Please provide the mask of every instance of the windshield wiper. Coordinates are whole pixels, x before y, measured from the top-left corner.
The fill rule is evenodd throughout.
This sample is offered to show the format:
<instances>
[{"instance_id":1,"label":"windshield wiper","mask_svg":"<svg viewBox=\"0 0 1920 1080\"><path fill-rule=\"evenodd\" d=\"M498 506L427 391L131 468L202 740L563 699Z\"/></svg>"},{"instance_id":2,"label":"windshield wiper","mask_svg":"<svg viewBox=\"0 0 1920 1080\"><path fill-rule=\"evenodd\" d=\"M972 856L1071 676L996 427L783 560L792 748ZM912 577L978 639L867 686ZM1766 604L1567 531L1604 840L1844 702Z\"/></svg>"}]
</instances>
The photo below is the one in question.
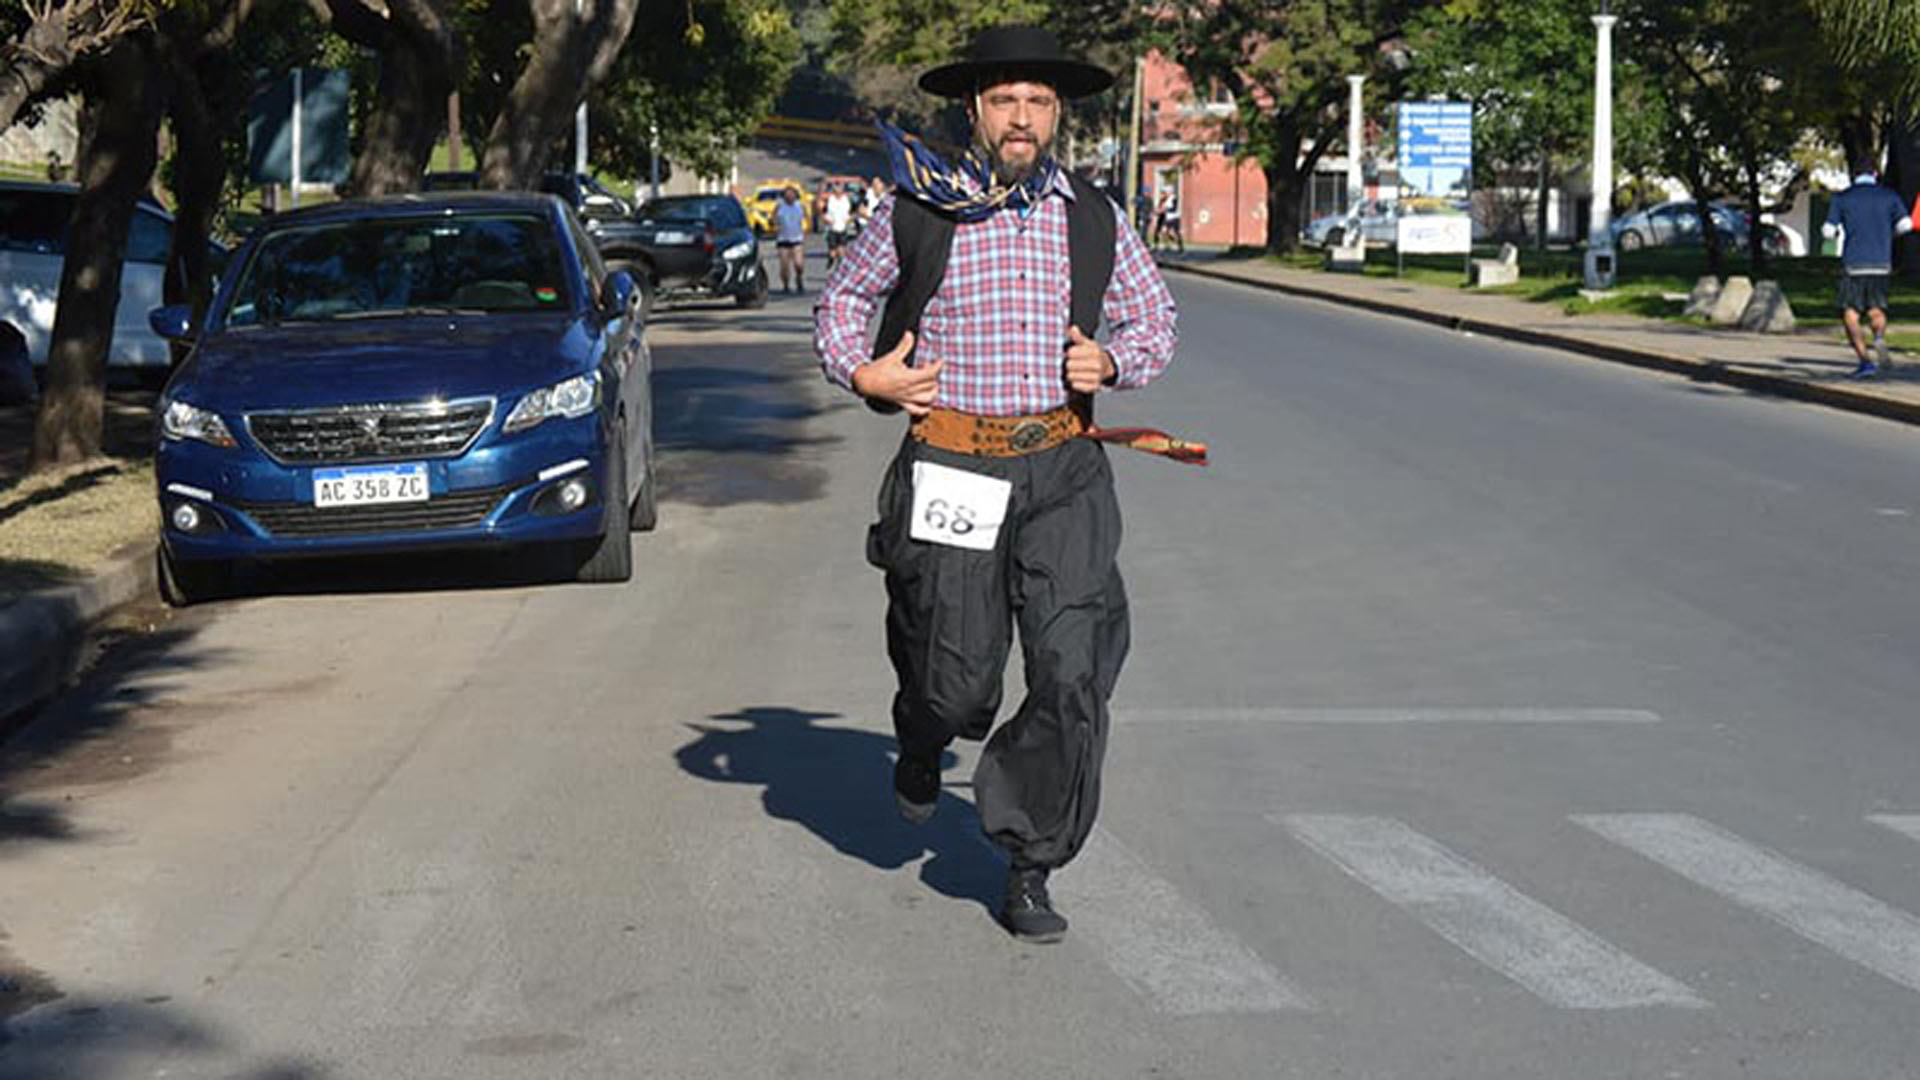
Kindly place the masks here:
<instances>
[{"instance_id":1,"label":"windshield wiper","mask_svg":"<svg viewBox=\"0 0 1920 1080\"><path fill-rule=\"evenodd\" d=\"M489 313L486 309L463 308L448 306L417 305L397 308L387 308L339 313L326 317L330 319L350 320L429 315L484 315Z\"/></svg>"}]
</instances>

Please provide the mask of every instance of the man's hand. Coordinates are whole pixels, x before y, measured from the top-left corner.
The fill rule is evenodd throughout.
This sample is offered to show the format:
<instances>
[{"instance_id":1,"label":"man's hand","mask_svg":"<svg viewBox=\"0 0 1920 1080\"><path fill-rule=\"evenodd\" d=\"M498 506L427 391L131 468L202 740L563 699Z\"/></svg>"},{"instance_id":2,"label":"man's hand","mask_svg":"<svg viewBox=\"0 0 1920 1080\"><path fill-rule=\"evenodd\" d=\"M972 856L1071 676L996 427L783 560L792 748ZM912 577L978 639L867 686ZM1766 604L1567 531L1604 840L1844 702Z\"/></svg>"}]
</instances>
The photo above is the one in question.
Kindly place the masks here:
<instances>
[{"instance_id":1,"label":"man's hand","mask_svg":"<svg viewBox=\"0 0 1920 1080\"><path fill-rule=\"evenodd\" d=\"M1069 324L1069 342L1066 352L1064 369L1066 384L1077 393L1093 394L1118 373L1113 361L1103 346L1085 336L1078 327Z\"/></svg>"},{"instance_id":2,"label":"man's hand","mask_svg":"<svg viewBox=\"0 0 1920 1080\"><path fill-rule=\"evenodd\" d=\"M945 361L938 361L917 367L909 367L904 360L913 347L915 336L911 331L905 333L894 349L874 360L855 369L851 378L853 389L864 397L890 402L903 408L909 415L917 417L927 415L938 396L938 375Z\"/></svg>"}]
</instances>

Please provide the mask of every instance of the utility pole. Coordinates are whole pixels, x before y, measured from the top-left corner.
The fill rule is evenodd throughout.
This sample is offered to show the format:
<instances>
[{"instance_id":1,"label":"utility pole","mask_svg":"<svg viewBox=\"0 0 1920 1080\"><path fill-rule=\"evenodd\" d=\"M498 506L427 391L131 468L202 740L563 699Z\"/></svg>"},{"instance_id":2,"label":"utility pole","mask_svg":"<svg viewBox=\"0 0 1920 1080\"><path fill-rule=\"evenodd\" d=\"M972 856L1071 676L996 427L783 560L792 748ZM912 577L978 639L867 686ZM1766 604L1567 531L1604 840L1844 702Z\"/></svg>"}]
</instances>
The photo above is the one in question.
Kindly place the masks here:
<instances>
[{"instance_id":1,"label":"utility pole","mask_svg":"<svg viewBox=\"0 0 1920 1080\"><path fill-rule=\"evenodd\" d=\"M1143 110L1145 57L1139 57L1135 59L1127 148L1127 172L1124 184L1127 219L1140 228L1141 223L1137 221L1136 203L1139 192L1141 176L1140 149L1140 134Z\"/></svg>"},{"instance_id":2,"label":"utility pole","mask_svg":"<svg viewBox=\"0 0 1920 1080\"><path fill-rule=\"evenodd\" d=\"M1364 150L1363 84L1367 80L1364 75L1347 76L1350 87L1347 150L1347 207L1349 211L1364 199L1364 178L1362 162Z\"/></svg>"},{"instance_id":3,"label":"utility pole","mask_svg":"<svg viewBox=\"0 0 1920 1080\"><path fill-rule=\"evenodd\" d=\"M1594 100L1592 186L1584 278L1587 289L1601 290L1613 288L1617 272L1610 228L1613 190L1612 97L1612 30L1618 18L1610 13L1608 0L1601 0L1601 13L1591 17L1597 32Z\"/></svg>"}]
</instances>

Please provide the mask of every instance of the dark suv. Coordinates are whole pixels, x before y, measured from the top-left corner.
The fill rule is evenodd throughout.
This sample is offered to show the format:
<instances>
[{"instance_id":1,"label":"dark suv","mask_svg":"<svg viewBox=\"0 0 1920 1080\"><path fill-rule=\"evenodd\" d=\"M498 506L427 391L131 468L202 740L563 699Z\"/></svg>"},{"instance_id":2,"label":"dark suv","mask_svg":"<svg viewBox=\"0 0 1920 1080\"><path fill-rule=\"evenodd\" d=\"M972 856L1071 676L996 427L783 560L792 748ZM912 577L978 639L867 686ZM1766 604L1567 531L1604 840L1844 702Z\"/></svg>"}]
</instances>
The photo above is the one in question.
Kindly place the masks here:
<instances>
[{"instance_id":1,"label":"dark suv","mask_svg":"<svg viewBox=\"0 0 1920 1080\"><path fill-rule=\"evenodd\" d=\"M632 263L636 276L644 271L659 299L684 297L731 297L742 307L761 307L768 301L768 277L760 259L757 239L741 204L729 194L665 196L648 202L636 216L636 239L642 255Z\"/></svg>"}]
</instances>

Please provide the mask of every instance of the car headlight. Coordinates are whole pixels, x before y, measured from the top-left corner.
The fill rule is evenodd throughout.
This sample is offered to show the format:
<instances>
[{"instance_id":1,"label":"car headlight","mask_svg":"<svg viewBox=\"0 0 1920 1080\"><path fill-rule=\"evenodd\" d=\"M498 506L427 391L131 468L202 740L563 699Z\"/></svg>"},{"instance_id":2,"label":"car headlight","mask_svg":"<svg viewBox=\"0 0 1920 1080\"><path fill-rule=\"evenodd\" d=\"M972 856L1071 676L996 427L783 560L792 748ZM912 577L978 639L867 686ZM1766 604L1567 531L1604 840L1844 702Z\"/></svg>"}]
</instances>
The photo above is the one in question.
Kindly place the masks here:
<instances>
[{"instance_id":1,"label":"car headlight","mask_svg":"<svg viewBox=\"0 0 1920 1080\"><path fill-rule=\"evenodd\" d=\"M599 403L600 380L597 371L567 379L552 386L535 390L522 397L504 422L503 431L509 434L534 427L548 418L576 418L592 412Z\"/></svg>"},{"instance_id":2,"label":"car headlight","mask_svg":"<svg viewBox=\"0 0 1920 1080\"><path fill-rule=\"evenodd\" d=\"M722 258L730 260L744 258L751 252L753 244L747 241L743 241L722 251Z\"/></svg>"},{"instance_id":3,"label":"car headlight","mask_svg":"<svg viewBox=\"0 0 1920 1080\"><path fill-rule=\"evenodd\" d=\"M163 437L172 440L194 439L219 447L234 447L236 443L228 428L218 414L197 407L180 400L169 400L162 411L161 430Z\"/></svg>"}]
</instances>

